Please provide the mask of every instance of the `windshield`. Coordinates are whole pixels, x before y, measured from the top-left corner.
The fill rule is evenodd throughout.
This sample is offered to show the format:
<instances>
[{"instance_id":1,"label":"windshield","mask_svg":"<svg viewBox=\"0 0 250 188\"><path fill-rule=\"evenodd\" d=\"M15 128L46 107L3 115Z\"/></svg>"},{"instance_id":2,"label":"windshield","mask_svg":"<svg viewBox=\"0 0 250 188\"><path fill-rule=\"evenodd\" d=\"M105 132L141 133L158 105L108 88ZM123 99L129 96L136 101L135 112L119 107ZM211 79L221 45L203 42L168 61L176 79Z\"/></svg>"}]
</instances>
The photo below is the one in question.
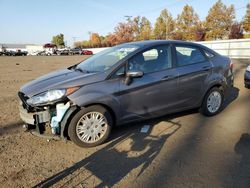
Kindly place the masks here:
<instances>
[{"instance_id":1,"label":"windshield","mask_svg":"<svg viewBox=\"0 0 250 188\"><path fill-rule=\"evenodd\" d=\"M96 72L105 71L107 70L119 61L140 47L138 46L131 45L125 44L127 45L122 45L113 47L105 50L96 54L85 60L79 64L78 64L76 68L87 72Z\"/></svg>"}]
</instances>

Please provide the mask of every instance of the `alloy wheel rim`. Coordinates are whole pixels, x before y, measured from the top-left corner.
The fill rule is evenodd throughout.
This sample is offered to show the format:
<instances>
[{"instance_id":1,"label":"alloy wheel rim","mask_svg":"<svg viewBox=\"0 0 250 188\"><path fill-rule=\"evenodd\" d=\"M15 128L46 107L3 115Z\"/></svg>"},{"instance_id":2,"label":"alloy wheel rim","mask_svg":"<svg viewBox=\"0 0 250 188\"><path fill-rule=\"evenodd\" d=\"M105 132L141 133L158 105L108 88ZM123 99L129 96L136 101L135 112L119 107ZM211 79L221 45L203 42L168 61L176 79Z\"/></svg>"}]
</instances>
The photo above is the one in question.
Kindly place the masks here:
<instances>
[{"instance_id":1,"label":"alloy wheel rim","mask_svg":"<svg viewBox=\"0 0 250 188\"><path fill-rule=\"evenodd\" d=\"M94 143L100 140L105 134L107 130L108 125L107 120L104 115L98 112L89 112L82 116L78 122L77 121L76 129L76 133L79 139L84 142L87 143Z\"/></svg>"},{"instance_id":2,"label":"alloy wheel rim","mask_svg":"<svg viewBox=\"0 0 250 188\"><path fill-rule=\"evenodd\" d=\"M218 111L221 105L222 98L221 94L217 91L213 91L213 93L212 91L208 97L207 102L207 108L210 113L214 113Z\"/></svg>"}]
</instances>

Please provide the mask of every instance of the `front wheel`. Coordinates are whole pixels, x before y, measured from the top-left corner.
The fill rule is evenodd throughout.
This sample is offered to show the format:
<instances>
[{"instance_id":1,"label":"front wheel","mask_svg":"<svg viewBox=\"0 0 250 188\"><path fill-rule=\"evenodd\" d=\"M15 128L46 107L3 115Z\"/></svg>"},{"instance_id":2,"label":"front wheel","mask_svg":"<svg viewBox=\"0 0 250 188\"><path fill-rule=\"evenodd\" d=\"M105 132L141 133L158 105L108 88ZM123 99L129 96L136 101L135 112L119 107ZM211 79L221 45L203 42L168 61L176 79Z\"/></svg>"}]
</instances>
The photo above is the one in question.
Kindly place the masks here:
<instances>
[{"instance_id":1,"label":"front wheel","mask_svg":"<svg viewBox=\"0 0 250 188\"><path fill-rule=\"evenodd\" d=\"M223 96L223 91L216 87L215 87L210 90L209 90L204 98L201 108L201 113L207 116L212 116L217 114L221 111L223 102L224 94Z\"/></svg>"},{"instance_id":2,"label":"front wheel","mask_svg":"<svg viewBox=\"0 0 250 188\"><path fill-rule=\"evenodd\" d=\"M110 113L104 107L100 106L90 106L79 111L72 119L69 125L68 132L68 134L71 140L76 144L81 147L91 147L99 145L103 143L108 137L110 133L113 122Z\"/></svg>"}]
</instances>

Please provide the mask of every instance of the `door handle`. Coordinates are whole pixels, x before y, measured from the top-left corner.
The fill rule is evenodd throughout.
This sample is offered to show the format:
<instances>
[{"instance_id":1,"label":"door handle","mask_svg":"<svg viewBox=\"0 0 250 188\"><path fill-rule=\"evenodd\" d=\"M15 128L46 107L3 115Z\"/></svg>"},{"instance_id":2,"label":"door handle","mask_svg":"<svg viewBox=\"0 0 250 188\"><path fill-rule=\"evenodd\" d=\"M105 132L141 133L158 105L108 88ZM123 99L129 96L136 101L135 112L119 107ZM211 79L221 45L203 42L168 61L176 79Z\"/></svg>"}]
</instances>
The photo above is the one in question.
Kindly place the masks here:
<instances>
[{"instance_id":1,"label":"door handle","mask_svg":"<svg viewBox=\"0 0 250 188\"><path fill-rule=\"evenodd\" d=\"M204 66L203 68L202 66L202 71L207 71L211 69L211 67L209 66Z\"/></svg>"},{"instance_id":2,"label":"door handle","mask_svg":"<svg viewBox=\"0 0 250 188\"><path fill-rule=\"evenodd\" d=\"M165 76L160 80L164 81L172 79L176 78L175 77L174 75L169 75Z\"/></svg>"}]
</instances>

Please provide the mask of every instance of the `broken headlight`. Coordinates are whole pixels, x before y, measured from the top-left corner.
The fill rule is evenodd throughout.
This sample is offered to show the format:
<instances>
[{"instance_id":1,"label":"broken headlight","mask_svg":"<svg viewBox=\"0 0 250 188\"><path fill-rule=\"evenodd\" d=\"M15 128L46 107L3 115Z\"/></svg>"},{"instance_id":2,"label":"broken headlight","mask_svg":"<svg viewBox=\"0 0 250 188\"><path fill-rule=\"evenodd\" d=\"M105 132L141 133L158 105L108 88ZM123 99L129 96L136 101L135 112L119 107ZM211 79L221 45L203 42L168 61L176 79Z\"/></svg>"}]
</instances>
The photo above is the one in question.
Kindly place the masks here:
<instances>
[{"instance_id":1,"label":"broken headlight","mask_svg":"<svg viewBox=\"0 0 250 188\"><path fill-rule=\"evenodd\" d=\"M63 89L59 89L49 90L47 91L34 96L27 100L27 103L32 106L36 106L54 102L57 101L62 98L73 93L74 92L80 88L78 87L72 87L74 88Z\"/></svg>"}]
</instances>

